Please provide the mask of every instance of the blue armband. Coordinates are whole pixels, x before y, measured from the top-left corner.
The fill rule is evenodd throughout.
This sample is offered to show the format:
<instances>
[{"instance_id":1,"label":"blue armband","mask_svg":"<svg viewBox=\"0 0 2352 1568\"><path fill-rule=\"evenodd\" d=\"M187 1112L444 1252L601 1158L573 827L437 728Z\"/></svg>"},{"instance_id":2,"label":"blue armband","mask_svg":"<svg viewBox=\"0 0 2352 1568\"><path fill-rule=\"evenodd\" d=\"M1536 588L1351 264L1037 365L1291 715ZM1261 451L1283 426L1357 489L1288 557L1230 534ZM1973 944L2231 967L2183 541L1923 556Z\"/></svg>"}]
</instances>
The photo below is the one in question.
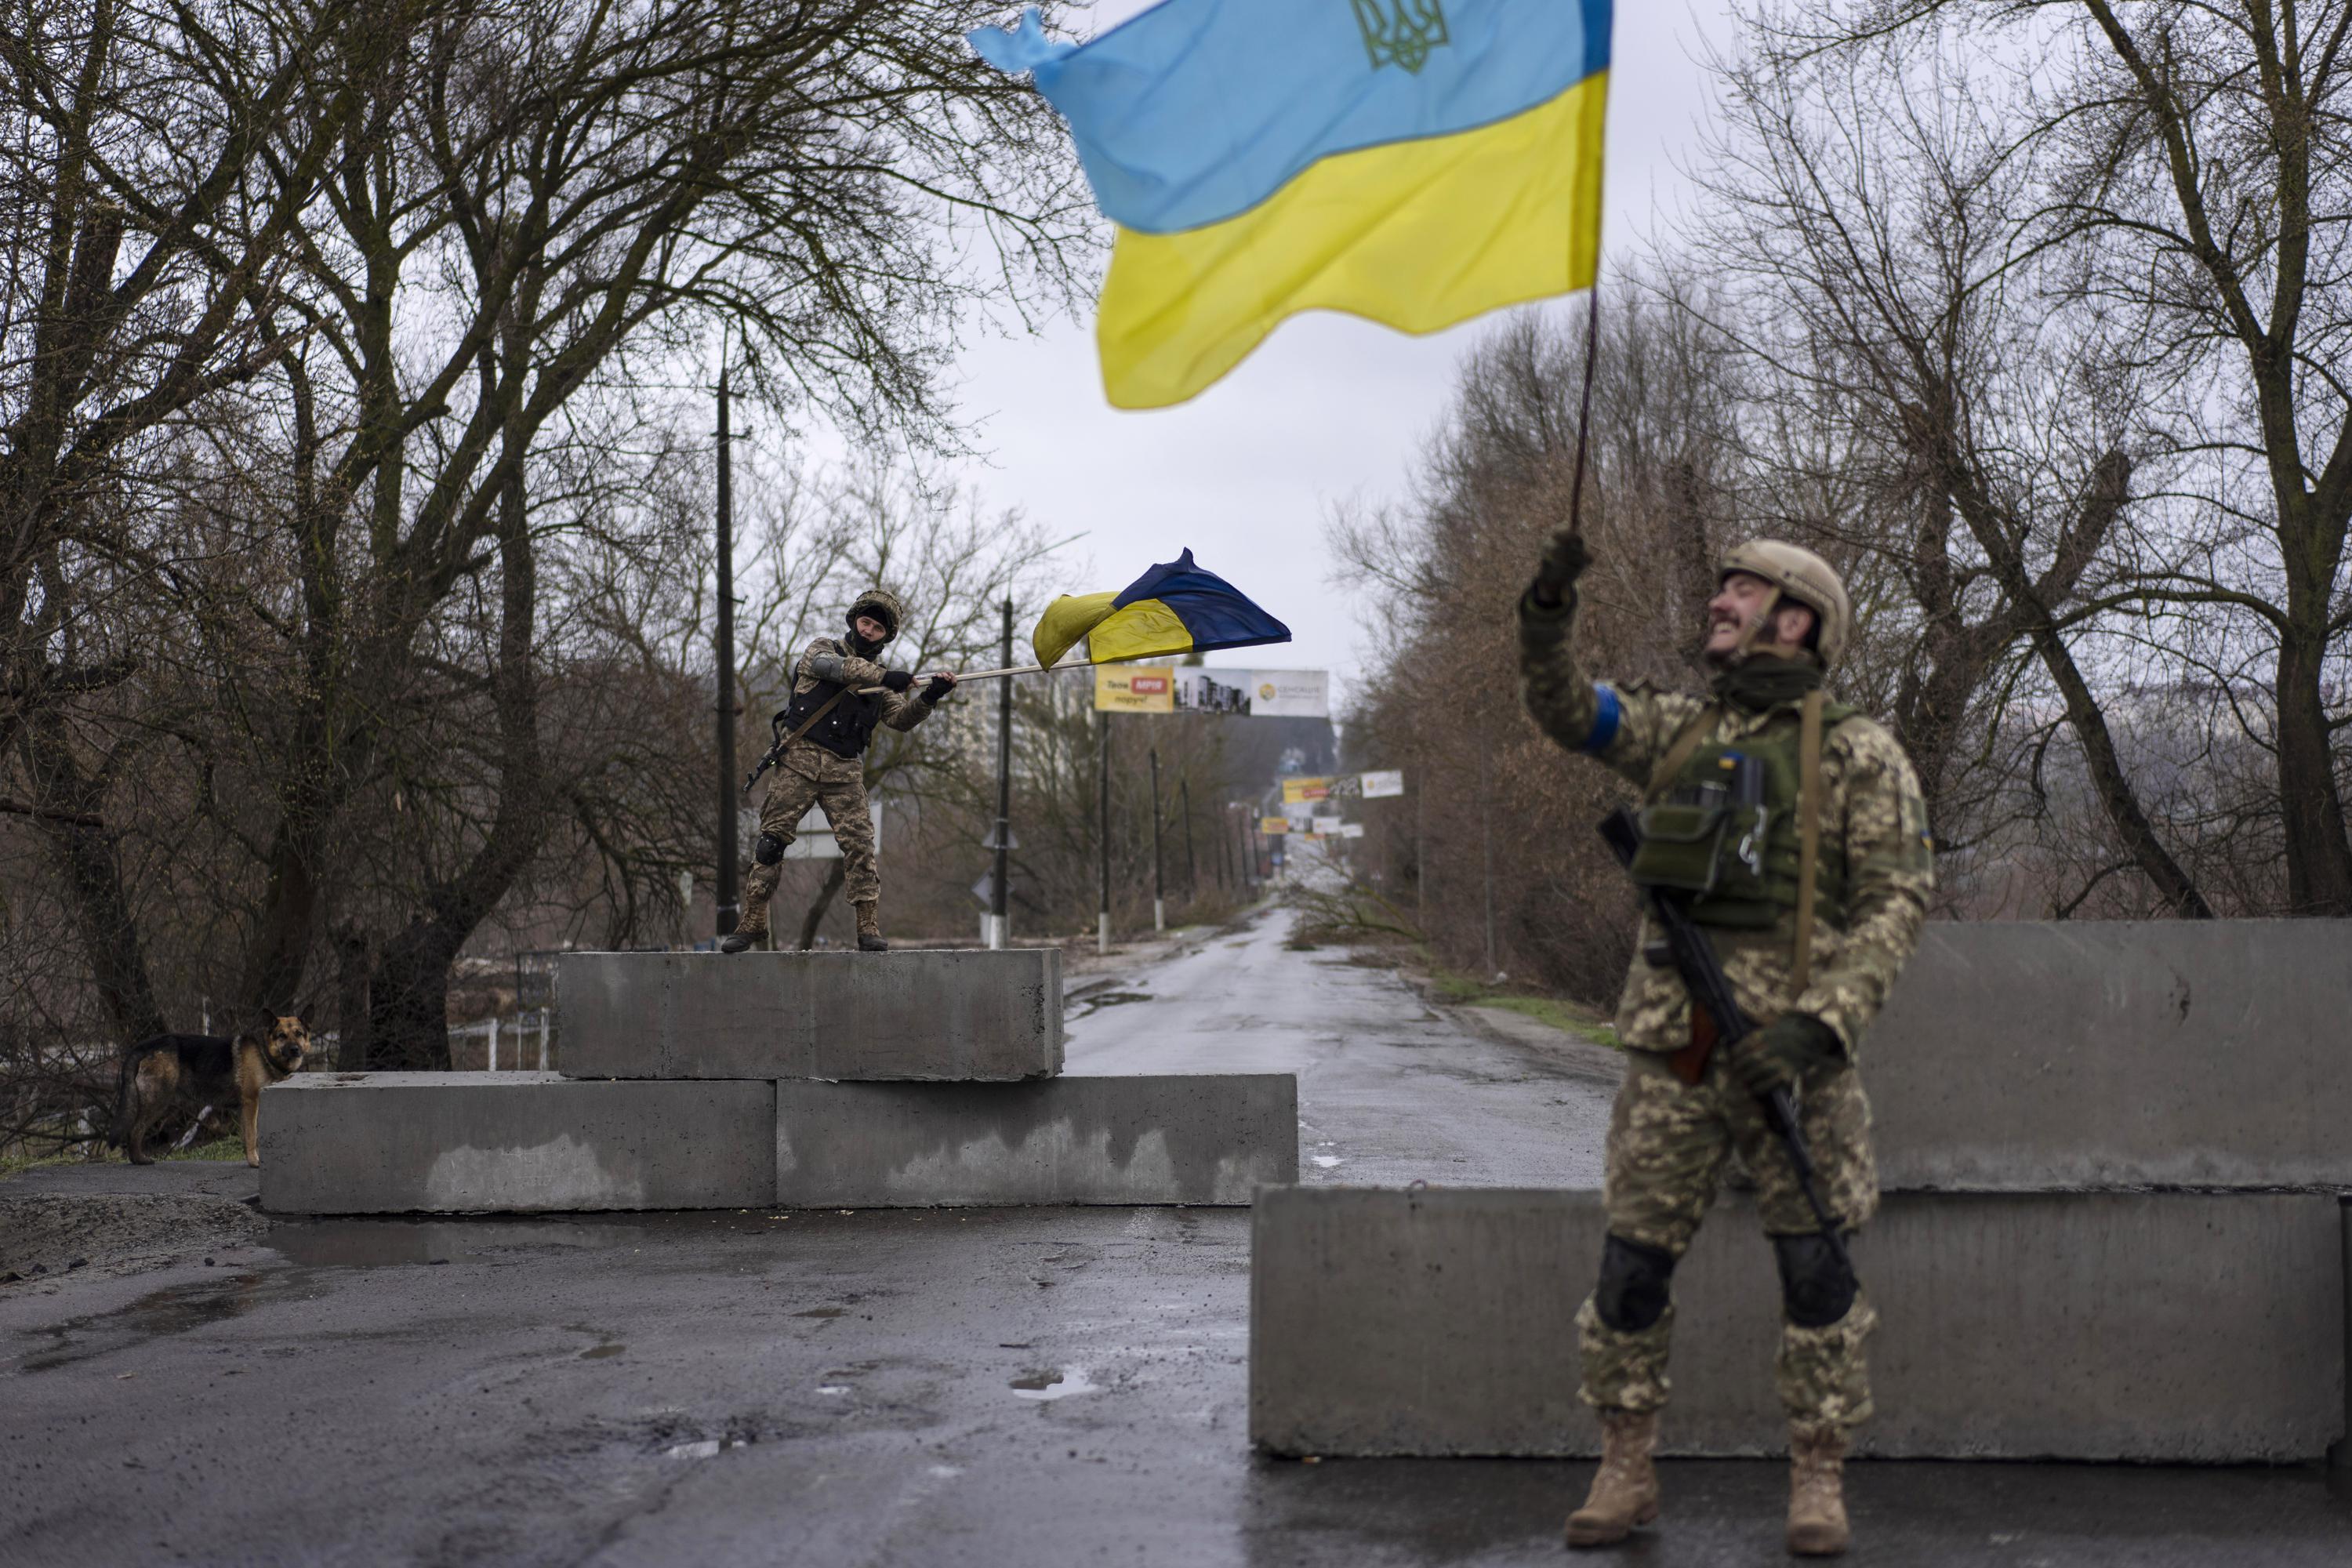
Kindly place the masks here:
<instances>
[{"instance_id":1,"label":"blue armband","mask_svg":"<svg viewBox=\"0 0 2352 1568\"><path fill-rule=\"evenodd\" d=\"M1610 745L1617 734L1622 720L1621 701L1612 688L1605 684L1596 684L1593 689L1596 700L1596 713L1590 731L1578 749L1589 754L1597 756Z\"/></svg>"}]
</instances>

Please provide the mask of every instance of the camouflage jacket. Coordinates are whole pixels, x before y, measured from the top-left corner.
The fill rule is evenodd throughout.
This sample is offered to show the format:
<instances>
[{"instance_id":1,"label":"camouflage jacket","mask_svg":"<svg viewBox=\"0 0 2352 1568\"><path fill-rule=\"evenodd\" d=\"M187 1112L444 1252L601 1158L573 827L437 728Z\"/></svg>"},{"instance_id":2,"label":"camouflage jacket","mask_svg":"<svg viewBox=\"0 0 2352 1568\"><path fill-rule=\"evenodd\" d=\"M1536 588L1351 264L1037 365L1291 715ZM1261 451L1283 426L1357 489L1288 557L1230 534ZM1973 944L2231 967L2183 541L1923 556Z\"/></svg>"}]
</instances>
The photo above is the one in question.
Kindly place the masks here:
<instances>
[{"instance_id":1,"label":"camouflage jacket","mask_svg":"<svg viewBox=\"0 0 2352 1568\"><path fill-rule=\"evenodd\" d=\"M887 671L883 664L855 655L845 638L816 637L807 646L794 668L793 695L800 696L814 691L822 680L837 679L853 691L879 686ZM924 681L919 679L907 692L884 694L879 700L883 707L878 722L899 731L911 731L933 711L936 705L923 699Z\"/></svg>"},{"instance_id":2,"label":"camouflage jacket","mask_svg":"<svg viewBox=\"0 0 2352 1568\"><path fill-rule=\"evenodd\" d=\"M1757 1025L1792 1011L1816 1016L1836 1031L1851 1059L1858 1059L1862 1037L1918 942L1933 885L1933 852L1923 799L1912 764L1888 731L1867 718L1853 717L1826 730L1822 757L1822 819L1825 854L1842 847L1847 870L1844 921L1816 920L1809 984L1794 994L1794 916L1787 913L1774 929L1749 931L1717 929L1710 933L1740 1003ZM1586 752L1643 789L1685 725L1709 709L1706 699L1636 683L1619 688L1598 686L1579 666L1569 647L1570 606L1549 612L1523 599L1520 608L1520 656L1524 700L1541 728L1564 748ZM1652 965L1643 955L1663 937L1646 915L1615 1023L1620 1038L1631 1048L1665 1052L1679 1049L1691 1039L1691 999L1671 964ZM1755 715L1722 705L1715 734L1726 741L1754 733L1796 708L1790 702Z\"/></svg>"}]
</instances>

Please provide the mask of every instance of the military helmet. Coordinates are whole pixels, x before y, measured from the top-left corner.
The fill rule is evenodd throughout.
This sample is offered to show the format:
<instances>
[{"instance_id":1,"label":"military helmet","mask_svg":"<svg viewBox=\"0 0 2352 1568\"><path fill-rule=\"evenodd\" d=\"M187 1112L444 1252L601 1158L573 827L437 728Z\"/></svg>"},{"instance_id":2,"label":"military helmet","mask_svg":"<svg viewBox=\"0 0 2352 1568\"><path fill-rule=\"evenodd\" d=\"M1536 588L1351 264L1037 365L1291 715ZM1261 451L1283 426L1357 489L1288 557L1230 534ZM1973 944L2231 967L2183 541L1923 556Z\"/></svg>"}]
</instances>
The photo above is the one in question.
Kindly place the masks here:
<instances>
[{"instance_id":1,"label":"military helmet","mask_svg":"<svg viewBox=\"0 0 2352 1568\"><path fill-rule=\"evenodd\" d=\"M1738 572L1753 575L1771 584L1780 595L1814 611L1818 624L1815 645L1824 668L1835 668L1850 635L1853 615L1848 594L1838 574L1822 557L1806 549L1780 541L1758 540L1738 544L1722 558L1717 580Z\"/></svg>"},{"instance_id":2,"label":"military helmet","mask_svg":"<svg viewBox=\"0 0 2352 1568\"><path fill-rule=\"evenodd\" d=\"M863 592L848 609L848 619L853 628L856 621L861 616L869 616L882 623L886 628L885 641L897 635L904 617L903 605L896 595L882 588L875 587Z\"/></svg>"}]
</instances>

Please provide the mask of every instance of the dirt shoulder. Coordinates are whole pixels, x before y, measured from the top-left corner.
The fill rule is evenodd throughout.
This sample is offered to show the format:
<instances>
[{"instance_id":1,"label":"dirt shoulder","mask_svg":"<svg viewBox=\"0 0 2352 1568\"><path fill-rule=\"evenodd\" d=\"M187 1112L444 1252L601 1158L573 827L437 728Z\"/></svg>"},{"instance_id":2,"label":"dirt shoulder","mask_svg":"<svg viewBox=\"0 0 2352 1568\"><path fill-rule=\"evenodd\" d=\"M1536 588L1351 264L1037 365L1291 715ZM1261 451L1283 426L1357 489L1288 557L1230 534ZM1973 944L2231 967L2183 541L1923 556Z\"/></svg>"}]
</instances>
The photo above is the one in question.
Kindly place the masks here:
<instances>
[{"instance_id":1,"label":"dirt shoulder","mask_svg":"<svg viewBox=\"0 0 2352 1568\"><path fill-rule=\"evenodd\" d=\"M54 1190L20 1193L13 1182L0 1185L0 1293L43 1293L71 1279L111 1278L202 1259L208 1254L254 1243L271 1229L273 1222L240 1199L191 1193L135 1194Z\"/></svg>"}]
</instances>

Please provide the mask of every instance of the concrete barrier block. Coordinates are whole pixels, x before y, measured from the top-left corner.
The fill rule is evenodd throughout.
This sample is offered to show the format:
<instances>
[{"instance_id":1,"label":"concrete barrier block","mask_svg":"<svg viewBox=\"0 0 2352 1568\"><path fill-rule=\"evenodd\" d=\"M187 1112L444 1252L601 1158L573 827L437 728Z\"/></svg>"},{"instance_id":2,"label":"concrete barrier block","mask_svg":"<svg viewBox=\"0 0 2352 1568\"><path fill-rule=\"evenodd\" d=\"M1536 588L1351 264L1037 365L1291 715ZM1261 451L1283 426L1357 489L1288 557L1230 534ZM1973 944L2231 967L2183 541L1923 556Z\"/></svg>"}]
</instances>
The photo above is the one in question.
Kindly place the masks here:
<instances>
[{"instance_id":1,"label":"concrete barrier block","mask_svg":"<svg viewBox=\"0 0 2352 1568\"><path fill-rule=\"evenodd\" d=\"M1049 949L711 953L566 953L556 961L562 1069L576 1078L905 1079L1015 1079L1057 1073L1063 1059L1061 952Z\"/></svg>"},{"instance_id":2,"label":"concrete barrier block","mask_svg":"<svg viewBox=\"0 0 2352 1568\"><path fill-rule=\"evenodd\" d=\"M1020 1084L778 1083L774 1146L776 1202L784 1205L845 1207L1019 1205L1247 1205L1260 1184L1296 1182L1298 1169L1296 1079L1284 1075L1065 1077Z\"/></svg>"},{"instance_id":3,"label":"concrete barrier block","mask_svg":"<svg viewBox=\"0 0 2352 1568\"><path fill-rule=\"evenodd\" d=\"M301 1074L266 1090L261 1102L261 1206L273 1212L320 1214L670 1209L765 1205L773 1198L774 1085L763 1081L692 1082L574 1081L551 1072L449 1073L365 1072Z\"/></svg>"},{"instance_id":4,"label":"concrete barrier block","mask_svg":"<svg viewBox=\"0 0 2352 1568\"><path fill-rule=\"evenodd\" d=\"M2132 921L1933 924L1864 1045L1864 1076L1874 1108L1881 1181L1890 1189L2013 1191L2160 1187L2352 1190L2352 1075L2341 1070L2346 1020L2352 1017L2352 921Z\"/></svg>"},{"instance_id":5,"label":"concrete barrier block","mask_svg":"<svg viewBox=\"0 0 2352 1568\"><path fill-rule=\"evenodd\" d=\"M2346 1417L2344 1229L2335 1198L2305 1194L1895 1195L1855 1243L1855 1263L1883 1319L1870 1349L1877 1416L1859 1432L1859 1451L1881 1457L2227 1462L2312 1460L2342 1435ZM1600 1195L1592 1192L1297 1187L1261 1193L1254 1212L1250 1369L1251 1437L1276 1454L1568 1456L1597 1452L1598 1423L1579 1402L1574 1310L1591 1286L1606 1226ZM1675 1274L1674 1399L1662 1426L1664 1452L1738 1457L1785 1451L1785 1425L1770 1377L1781 1312L1774 1258L1748 1202L1722 1204Z\"/></svg>"}]
</instances>

